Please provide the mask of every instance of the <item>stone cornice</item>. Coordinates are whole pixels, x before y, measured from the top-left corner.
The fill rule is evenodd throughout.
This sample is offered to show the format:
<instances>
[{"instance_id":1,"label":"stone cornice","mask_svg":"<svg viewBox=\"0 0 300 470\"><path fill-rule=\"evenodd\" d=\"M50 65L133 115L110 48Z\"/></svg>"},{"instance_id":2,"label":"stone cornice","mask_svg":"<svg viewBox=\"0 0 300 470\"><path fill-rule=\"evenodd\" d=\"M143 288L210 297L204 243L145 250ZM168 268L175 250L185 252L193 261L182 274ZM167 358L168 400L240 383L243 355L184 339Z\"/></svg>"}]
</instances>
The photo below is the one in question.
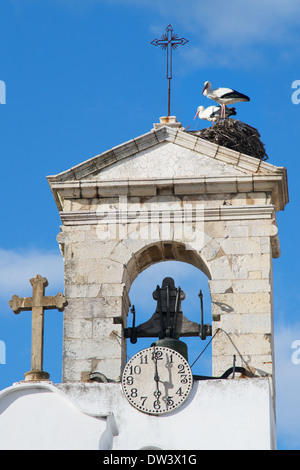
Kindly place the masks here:
<instances>
[{"instance_id":1,"label":"stone cornice","mask_svg":"<svg viewBox=\"0 0 300 470\"><path fill-rule=\"evenodd\" d=\"M229 220L270 219L274 216L274 205L222 206L208 208L204 208L200 205L193 208L180 210L181 209L163 208L152 210L143 210L139 211L135 209L117 209L108 211L102 210L59 212L63 225L88 225L117 223L150 222L169 221L170 223L179 222L195 222L202 221L207 222Z\"/></svg>"},{"instance_id":2,"label":"stone cornice","mask_svg":"<svg viewBox=\"0 0 300 470\"><path fill-rule=\"evenodd\" d=\"M287 185L285 172L281 173L279 171L274 174L267 175L230 176L208 177L203 177L162 179L149 179L145 180L139 179L110 180L102 181L97 180L65 181L51 182L51 188L53 193L59 210L63 211L63 199L85 199L114 197L122 195L127 196L154 197L160 194L161 189L168 190L170 194L177 196L202 195L208 195L215 194L268 192L272 194L272 203L274 204L276 211L283 210L288 201Z\"/></svg>"}]
</instances>

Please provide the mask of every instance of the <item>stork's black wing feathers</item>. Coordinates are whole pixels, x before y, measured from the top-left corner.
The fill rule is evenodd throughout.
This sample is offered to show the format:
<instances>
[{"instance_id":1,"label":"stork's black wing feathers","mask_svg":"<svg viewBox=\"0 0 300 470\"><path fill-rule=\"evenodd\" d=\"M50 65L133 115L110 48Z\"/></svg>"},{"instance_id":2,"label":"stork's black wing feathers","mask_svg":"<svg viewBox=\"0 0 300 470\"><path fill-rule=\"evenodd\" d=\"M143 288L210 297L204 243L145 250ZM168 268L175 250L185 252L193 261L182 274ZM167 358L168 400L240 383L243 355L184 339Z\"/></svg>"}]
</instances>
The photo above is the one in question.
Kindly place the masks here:
<instances>
[{"instance_id":1,"label":"stork's black wing feathers","mask_svg":"<svg viewBox=\"0 0 300 470\"><path fill-rule=\"evenodd\" d=\"M212 118L221 116L221 107L219 107L219 109L213 112L212 112L211 116Z\"/></svg>"},{"instance_id":2,"label":"stork's black wing feathers","mask_svg":"<svg viewBox=\"0 0 300 470\"><path fill-rule=\"evenodd\" d=\"M233 107L230 108L226 107L226 114L228 117L232 115L236 115L236 109ZM219 107L219 109L215 111L211 114L211 117L220 117L221 115L221 107Z\"/></svg>"},{"instance_id":3,"label":"stork's black wing feathers","mask_svg":"<svg viewBox=\"0 0 300 470\"><path fill-rule=\"evenodd\" d=\"M241 98L245 100L246 101L250 101L250 98L247 96L241 93L234 90L231 90L233 91L227 93L223 95L222 94L222 98L229 99L233 98L234 99Z\"/></svg>"}]
</instances>

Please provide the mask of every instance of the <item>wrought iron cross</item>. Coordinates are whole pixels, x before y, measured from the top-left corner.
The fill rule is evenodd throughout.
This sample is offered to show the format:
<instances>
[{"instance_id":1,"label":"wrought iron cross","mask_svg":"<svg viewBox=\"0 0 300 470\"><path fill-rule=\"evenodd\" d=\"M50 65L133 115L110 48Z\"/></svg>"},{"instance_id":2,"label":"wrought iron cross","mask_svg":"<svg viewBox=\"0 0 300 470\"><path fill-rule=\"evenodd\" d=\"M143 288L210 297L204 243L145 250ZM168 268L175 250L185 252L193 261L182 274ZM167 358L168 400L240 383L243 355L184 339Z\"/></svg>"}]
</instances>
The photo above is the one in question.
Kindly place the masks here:
<instances>
[{"instance_id":1,"label":"wrought iron cross","mask_svg":"<svg viewBox=\"0 0 300 470\"><path fill-rule=\"evenodd\" d=\"M177 49L178 45L184 45L189 41L184 38L178 38L178 35L173 33L173 29L170 23L166 29L167 33L162 35L161 39L155 39L150 43L156 46L160 45L163 49L167 51L167 73L166 77L168 80L168 116L170 116L170 102L171 90L172 68L172 53L173 49Z\"/></svg>"}]
</instances>

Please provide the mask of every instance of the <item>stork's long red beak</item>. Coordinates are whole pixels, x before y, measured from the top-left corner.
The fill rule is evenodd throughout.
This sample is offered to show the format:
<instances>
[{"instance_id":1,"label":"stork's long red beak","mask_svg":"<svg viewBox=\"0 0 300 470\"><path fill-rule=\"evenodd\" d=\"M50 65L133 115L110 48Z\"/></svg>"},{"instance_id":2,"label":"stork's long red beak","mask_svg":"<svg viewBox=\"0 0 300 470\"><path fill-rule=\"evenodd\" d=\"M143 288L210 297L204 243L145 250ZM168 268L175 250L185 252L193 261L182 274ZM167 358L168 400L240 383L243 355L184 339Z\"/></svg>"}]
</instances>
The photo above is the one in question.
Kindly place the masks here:
<instances>
[{"instance_id":1,"label":"stork's long red beak","mask_svg":"<svg viewBox=\"0 0 300 470\"><path fill-rule=\"evenodd\" d=\"M202 94L203 94L207 87L207 85L205 85L201 93Z\"/></svg>"},{"instance_id":2,"label":"stork's long red beak","mask_svg":"<svg viewBox=\"0 0 300 470\"><path fill-rule=\"evenodd\" d=\"M199 113L199 111L198 110L195 116L194 119L195 120Z\"/></svg>"}]
</instances>

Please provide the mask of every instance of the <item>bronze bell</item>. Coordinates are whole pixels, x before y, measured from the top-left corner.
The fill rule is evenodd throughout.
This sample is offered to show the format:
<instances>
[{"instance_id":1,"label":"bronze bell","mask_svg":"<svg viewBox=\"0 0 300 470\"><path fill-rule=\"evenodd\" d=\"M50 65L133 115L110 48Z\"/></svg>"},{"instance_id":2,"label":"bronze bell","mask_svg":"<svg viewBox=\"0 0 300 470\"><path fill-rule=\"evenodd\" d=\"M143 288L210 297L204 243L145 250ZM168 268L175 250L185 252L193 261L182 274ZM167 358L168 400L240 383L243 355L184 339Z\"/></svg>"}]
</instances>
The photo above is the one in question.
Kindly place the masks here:
<instances>
[{"instance_id":1,"label":"bronze bell","mask_svg":"<svg viewBox=\"0 0 300 470\"><path fill-rule=\"evenodd\" d=\"M201 290L199 295L201 302L201 324L192 322L185 317L182 312L181 303L185 298L185 294L180 287L175 287L174 279L170 277L163 278L162 286L157 285L156 289L153 293L153 297L157 302L156 310L150 319L136 327L135 324L135 310L134 305L131 310L133 314L133 323L131 328L124 328L124 334L125 338L130 338L131 343L135 344L140 337L158 337L158 340L153 343L152 346L161 346L168 347L176 351L180 354L188 361L188 356L187 345L178 339L181 337L199 336L203 340L212 335L211 325L203 325L203 296Z\"/></svg>"},{"instance_id":2,"label":"bronze bell","mask_svg":"<svg viewBox=\"0 0 300 470\"><path fill-rule=\"evenodd\" d=\"M151 347L155 346L159 346L166 347L172 349L176 351L183 356L186 360L188 363L188 349L186 343L182 342L181 340L169 337L164 337L166 338L160 339L151 344Z\"/></svg>"}]
</instances>

